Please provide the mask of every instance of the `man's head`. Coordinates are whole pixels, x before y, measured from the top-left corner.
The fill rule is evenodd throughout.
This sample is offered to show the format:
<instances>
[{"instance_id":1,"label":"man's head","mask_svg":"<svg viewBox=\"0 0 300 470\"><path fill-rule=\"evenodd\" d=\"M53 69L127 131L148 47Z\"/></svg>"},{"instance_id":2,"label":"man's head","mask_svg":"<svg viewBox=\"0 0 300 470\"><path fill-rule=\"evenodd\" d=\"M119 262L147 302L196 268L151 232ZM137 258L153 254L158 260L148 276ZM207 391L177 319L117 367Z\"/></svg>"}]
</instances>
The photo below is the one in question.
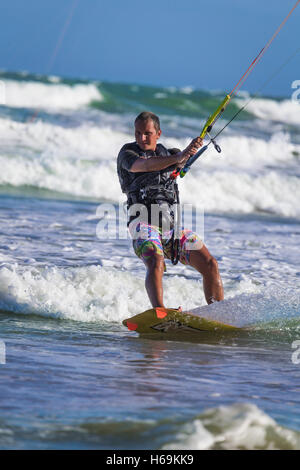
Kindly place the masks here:
<instances>
[{"instance_id":1,"label":"man's head","mask_svg":"<svg viewBox=\"0 0 300 470\"><path fill-rule=\"evenodd\" d=\"M157 141L161 135L160 122L158 116L150 112L143 112L139 114L135 120L135 135L136 141L140 148L145 151L148 150L156 150Z\"/></svg>"}]
</instances>

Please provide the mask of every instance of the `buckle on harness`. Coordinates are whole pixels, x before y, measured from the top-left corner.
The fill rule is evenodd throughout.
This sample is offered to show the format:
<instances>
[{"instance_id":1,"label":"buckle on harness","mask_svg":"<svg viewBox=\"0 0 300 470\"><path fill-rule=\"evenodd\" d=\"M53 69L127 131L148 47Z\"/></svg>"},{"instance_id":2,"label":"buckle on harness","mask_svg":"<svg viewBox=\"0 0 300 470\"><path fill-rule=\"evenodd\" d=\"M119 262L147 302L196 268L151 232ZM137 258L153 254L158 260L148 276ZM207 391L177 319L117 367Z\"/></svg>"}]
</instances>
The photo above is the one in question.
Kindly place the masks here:
<instances>
[{"instance_id":1,"label":"buckle on harness","mask_svg":"<svg viewBox=\"0 0 300 470\"><path fill-rule=\"evenodd\" d=\"M147 196L147 190L145 188L141 188L139 191L140 196L142 200L145 200Z\"/></svg>"}]
</instances>

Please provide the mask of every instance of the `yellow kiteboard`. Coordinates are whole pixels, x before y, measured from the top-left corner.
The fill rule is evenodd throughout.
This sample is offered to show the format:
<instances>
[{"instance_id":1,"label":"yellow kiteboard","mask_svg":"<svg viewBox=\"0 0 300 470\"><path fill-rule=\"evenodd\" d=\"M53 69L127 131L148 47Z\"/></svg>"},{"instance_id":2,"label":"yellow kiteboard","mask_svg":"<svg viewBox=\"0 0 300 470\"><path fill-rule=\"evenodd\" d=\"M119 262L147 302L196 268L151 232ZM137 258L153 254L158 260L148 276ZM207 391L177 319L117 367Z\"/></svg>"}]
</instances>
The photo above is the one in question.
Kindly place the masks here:
<instances>
[{"instance_id":1,"label":"yellow kiteboard","mask_svg":"<svg viewBox=\"0 0 300 470\"><path fill-rule=\"evenodd\" d=\"M217 332L222 333L240 331L241 328L203 317L199 314L195 313L183 312L179 309L154 308L136 315L123 321L123 325L127 327L130 331L135 331L141 334L170 333L176 333L181 331L198 333L205 332Z\"/></svg>"}]
</instances>

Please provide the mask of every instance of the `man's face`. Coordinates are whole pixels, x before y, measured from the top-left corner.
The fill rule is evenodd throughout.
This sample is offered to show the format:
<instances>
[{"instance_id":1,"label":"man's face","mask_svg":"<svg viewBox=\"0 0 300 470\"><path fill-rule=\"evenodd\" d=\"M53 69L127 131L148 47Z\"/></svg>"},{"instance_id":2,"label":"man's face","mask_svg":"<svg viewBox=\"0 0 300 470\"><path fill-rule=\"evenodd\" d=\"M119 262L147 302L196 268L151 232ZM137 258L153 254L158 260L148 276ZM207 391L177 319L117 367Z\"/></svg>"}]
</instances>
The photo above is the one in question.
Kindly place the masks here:
<instances>
[{"instance_id":1,"label":"man's face","mask_svg":"<svg viewBox=\"0 0 300 470\"><path fill-rule=\"evenodd\" d=\"M148 150L156 150L157 141L161 134L161 130L158 131L155 129L154 122L150 119L146 121L138 121L135 125L135 135L136 141L140 148L145 151Z\"/></svg>"}]
</instances>

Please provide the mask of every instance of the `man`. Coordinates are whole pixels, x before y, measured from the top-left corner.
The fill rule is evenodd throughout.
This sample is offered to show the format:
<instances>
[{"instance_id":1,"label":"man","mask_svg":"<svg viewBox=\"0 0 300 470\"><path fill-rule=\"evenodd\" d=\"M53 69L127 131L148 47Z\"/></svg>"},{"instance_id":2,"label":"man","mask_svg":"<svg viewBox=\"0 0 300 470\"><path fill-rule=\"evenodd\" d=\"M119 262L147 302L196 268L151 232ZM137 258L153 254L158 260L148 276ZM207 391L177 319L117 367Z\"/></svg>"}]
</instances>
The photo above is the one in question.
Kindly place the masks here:
<instances>
[{"instance_id":1,"label":"man","mask_svg":"<svg viewBox=\"0 0 300 470\"><path fill-rule=\"evenodd\" d=\"M174 169L183 167L191 155L194 155L203 144L202 139L196 137L182 152L177 149L168 150L162 145L157 142L161 135L160 123L159 119L154 113L144 112L137 116L135 123L135 142L124 145L119 153L117 163L119 180L123 192L127 194L129 214L129 230L133 240L133 247L136 254L144 262L147 271L145 285L152 307L164 307L162 279L165 267L164 258L174 259L174 206L178 201L178 193L176 183L170 177ZM197 234L186 229L181 229L179 233L179 242L177 246L177 257L181 263L190 265L202 274L205 298L208 304L224 299L223 287L216 260L210 253ZM159 219L155 218L155 223L153 223L153 214L150 209L155 205L159 207ZM170 222L169 230L162 230L166 220Z\"/></svg>"}]
</instances>

